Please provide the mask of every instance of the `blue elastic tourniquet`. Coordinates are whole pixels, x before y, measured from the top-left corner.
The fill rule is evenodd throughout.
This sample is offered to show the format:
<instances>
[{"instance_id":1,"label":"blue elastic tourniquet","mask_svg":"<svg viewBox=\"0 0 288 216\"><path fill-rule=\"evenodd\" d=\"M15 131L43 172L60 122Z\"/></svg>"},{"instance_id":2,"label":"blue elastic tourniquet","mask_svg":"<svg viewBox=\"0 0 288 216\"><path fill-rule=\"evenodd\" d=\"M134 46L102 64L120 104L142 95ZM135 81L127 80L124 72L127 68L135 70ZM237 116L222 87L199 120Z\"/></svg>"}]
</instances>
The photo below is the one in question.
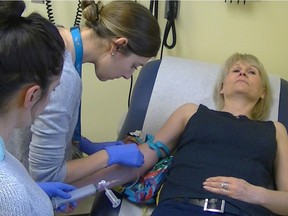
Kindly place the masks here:
<instances>
[{"instance_id":1,"label":"blue elastic tourniquet","mask_svg":"<svg viewBox=\"0 0 288 216\"><path fill-rule=\"evenodd\" d=\"M146 138L146 142L149 146L149 147L155 151L159 159L163 157L160 150L158 149L161 148L162 148L166 154L166 155L170 155L170 151L168 147L163 143L160 141L158 141L154 142L154 136L150 134L147 134Z\"/></svg>"}]
</instances>

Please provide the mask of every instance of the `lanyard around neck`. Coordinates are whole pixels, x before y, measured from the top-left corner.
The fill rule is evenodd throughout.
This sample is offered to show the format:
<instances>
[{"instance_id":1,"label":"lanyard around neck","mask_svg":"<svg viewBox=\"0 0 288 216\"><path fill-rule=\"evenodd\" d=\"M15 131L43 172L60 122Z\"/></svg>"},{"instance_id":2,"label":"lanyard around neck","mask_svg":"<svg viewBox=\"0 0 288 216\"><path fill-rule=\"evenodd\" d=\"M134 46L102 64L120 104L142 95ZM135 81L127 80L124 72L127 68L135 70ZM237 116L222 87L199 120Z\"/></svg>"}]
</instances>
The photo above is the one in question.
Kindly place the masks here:
<instances>
[{"instance_id":1,"label":"lanyard around neck","mask_svg":"<svg viewBox=\"0 0 288 216\"><path fill-rule=\"evenodd\" d=\"M78 72L80 77L81 77L82 68L83 54L83 47L82 40L79 27L72 27L70 30L73 39L75 52L75 67Z\"/></svg>"},{"instance_id":2,"label":"lanyard around neck","mask_svg":"<svg viewBox=\"0 0 288 216\"><path fill-rule=\"evenodd\" d=\"M5 156L5 144L3 139L0 135L0 161L4 160Z\"/></svg>"},{"instance_id":3,"label":"lanyard around neck","mask_svg":"<svg viewBox=\"0 0 288 216\"><path fill-rule=\"evenodd\" d=\"M75 67L81 79L82 75L82 71L83 53L83 47L82 40L79 27L72 27L70 30L71 32L74 44L75 54ZM73 137L73 141L80 143L81 139L81 104L80 102L79 110L78 119L74 133Z\"/></svg>"}]
</instances>

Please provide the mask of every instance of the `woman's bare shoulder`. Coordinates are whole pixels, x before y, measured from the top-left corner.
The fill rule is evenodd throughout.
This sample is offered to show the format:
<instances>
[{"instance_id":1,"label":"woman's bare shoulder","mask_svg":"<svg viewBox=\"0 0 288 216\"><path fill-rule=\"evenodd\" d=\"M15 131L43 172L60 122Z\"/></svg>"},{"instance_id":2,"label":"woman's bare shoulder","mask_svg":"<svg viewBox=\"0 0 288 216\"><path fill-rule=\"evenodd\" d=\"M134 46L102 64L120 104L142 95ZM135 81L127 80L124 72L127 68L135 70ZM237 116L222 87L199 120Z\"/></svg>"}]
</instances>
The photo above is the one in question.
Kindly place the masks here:
<instances>
[{"instance_id":1,"label":"woman's bare shoulder","mask_svg":"<svg viewBox=\"0 0 288 216\"><path fill-rule=\"evenodd\" d=\"M186 103L182 105L178 108L184 110L186 110L192 112L196 112L199 106L200 105L197 105L193 103Z\"/></svg>"},{"instance_id":2,"label":"woman's bare shoulder","mask_svg":"<svg viewBox=\"0 0 288 216\"><path fill-rule=\"evenodd\" d=\"M197 112L199 105L197 105L193 103L186 103L182 105L176 110L176 113L180 113L178 114L184 117L185 115L185 118L189 118L195 114Z\"/></svg>"}]
</instances>

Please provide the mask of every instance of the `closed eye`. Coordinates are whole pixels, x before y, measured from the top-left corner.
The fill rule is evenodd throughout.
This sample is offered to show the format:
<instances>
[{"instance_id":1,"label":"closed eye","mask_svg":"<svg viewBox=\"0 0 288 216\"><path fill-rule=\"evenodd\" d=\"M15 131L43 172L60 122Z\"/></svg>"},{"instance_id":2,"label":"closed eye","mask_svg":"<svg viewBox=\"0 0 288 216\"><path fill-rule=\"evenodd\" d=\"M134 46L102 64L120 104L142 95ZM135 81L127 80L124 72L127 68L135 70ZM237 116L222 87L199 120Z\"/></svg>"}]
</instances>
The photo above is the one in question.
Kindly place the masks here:
<instances>
[{"instance_id":1,"label":"closed eye","mask_svg":"<svg viewBox=\"0 0 288 216\"><path fill-rule=\"evenodd\" d=\"M235 69L233 70L232 71L232 72L237 73L241 72L240 71L239 69Z\"/></svg>"},{"instance_id":2,"label":"closed eye","mask_svg":"<svg viewBox=\"0 0 288 216\"><path fill-rule=\"evenodd\" d=\"M257 73L255 71L251 70L247 73L255 75Z\"/></svg>"}]
</instances>

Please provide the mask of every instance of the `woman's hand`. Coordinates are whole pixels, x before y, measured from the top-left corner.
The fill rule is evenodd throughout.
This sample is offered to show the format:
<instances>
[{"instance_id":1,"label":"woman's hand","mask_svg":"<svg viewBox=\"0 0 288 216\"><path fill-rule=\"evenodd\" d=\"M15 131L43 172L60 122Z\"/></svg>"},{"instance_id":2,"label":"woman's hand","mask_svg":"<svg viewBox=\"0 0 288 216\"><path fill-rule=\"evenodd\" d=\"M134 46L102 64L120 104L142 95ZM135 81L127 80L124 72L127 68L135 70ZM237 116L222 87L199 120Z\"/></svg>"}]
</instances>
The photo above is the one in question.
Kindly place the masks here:
<instances>
[{"instance_id":1,"label":"woman's hand","mask_svg":"<svg viewBox=\"0 0 288 216\"><path fill-rule=\"evenodd\" d=\"M219 177L212 177L208 178L204 183L203 181L203 187L204 189L213 193L224 195L239 200L251 203L258 203L259 201L257 197L257 190L260 188L253 185L242 179L231 177L217 176Z\"/></svg>"},{"instance_id":2,"label":"woman's hand","mask_svg":"<svg viewBox=\"0 0 288 216\"><path fill-rule=\"evenodd\" d=\"M48 195L50 199L53 197L60 197L65 199L69 199L71 196L68 192L76 189L77 188L72 185L67 184L60 182L38 182L39 187ZM77 206L77 202L75 201L74 201L67 204L61 206L56 209L56 211L58 211L68 213L72 212Z\"/></svg>"}]
</instances>

